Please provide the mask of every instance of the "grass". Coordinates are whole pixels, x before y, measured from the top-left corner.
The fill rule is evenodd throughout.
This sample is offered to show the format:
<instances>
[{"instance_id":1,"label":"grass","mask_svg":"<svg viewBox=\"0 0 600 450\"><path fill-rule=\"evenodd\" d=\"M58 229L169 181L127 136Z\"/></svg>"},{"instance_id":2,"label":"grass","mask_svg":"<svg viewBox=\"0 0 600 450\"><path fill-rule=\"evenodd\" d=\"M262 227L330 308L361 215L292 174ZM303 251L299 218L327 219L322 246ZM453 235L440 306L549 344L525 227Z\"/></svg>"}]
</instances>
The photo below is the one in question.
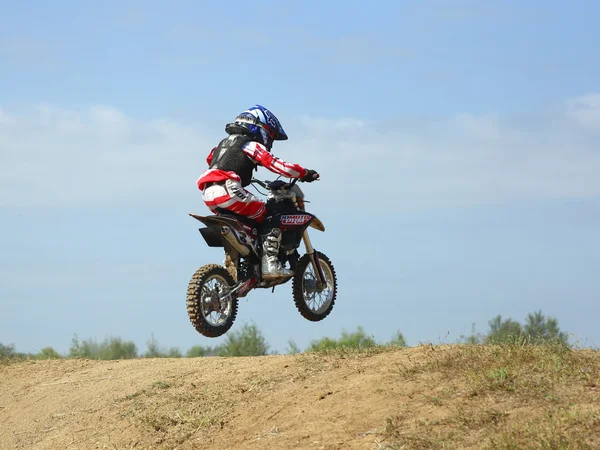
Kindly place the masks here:
<instances>
[{"instance_id":1,"label":"grass","mask_svg":"<svg viewBox=\"0 0 600 450\"><path fill-rule=\"evenodd\" d=\"M342 345L337 347L316 349L310 351L294 354L294 358L300 363L300 367L294 378L296 381L305 379L317 373L338 369L349 364L352 361L359 362L364 359L385 353L398 351L402 348L395 345L383 344L385 345L377 345L358 347L346 346Z\"/></svg>"},{"instance_id":2,"label":"grass","mask_svg":"<svg viewBox=\"0 0 600 450\"><path fill-rule=\"evenodd\" d=\"M410 367L400 367L398 373L400 379L425 380L420 397L420 405L387 418L381 429L378 444L381 449L441 449L475 445L479 448L510 449L585 449L600 448L600 362L599 353L589 350L574 351L560 344L534 345L470 345L460 346L458 351L444 352L444 347L432 347L425 358Z\"/></svg>"},{"instance_id":3,"label":"grass","mask_svg":"<svg viewBox=\"0 0 600 450\"><path fill-rule=\"evenodd\" d=\"M7 366L12 364L24 362L29 361L33 361L29 358L24 356L18 355L0 355L0 366Z\"/></svg>"},{"instance_id":4,"label":"grass","mask_svg":"<svg viewBox=\"0 0 600 450\"><path fill-rule=\"evenodd\" d=\"M148 424L156 431L166 432L171 428L181 426L189 428L189 432L193 432L202 427L211 427L220 423L220 415L216 413L189 413L191 412L177 409L166 414L149 414L142 416L142 421Z\"/></svg>"},{"instance_id":5,"label":"grass","mask_svg":"<svg viewBox=\"0 0 600 450\"><path fill-rule=\"evenodd\" d=\"M142 396L147 396L147 397L155 395L161 390L170 389L174 384L169 382L163 381L156 381L151 384L149 388L140 390L126 395L120 398L119 401L130 401Z\"/></svg>"},{"instance_id":6,"label":"grass","mask_svg":"<svg viewBox=\"0 0 600 450\"><path fill-rule=\"evenodd\" d=\"M314 349L303 353L298 353L297 355L309 355L329 356L343 359L346 358L352 358L374 356L383 353L397 351L402 348L395 345L387 344L381 345L369 345L360 347L341 345L337 347L331 348Z\"/></svg>"},{"instance_id":7,"label":"grass","mask_svg":"<svg viewBox=\"0 0 600 450\"><path fill-rule=\"evenodd\" d=\"M194 384L157 380L145 388L122 397L120 401L126 403L122 416L134 420L149 432L156 434L156 443L181 444L193 437L198 437L216 427L220 430L224 425L223 419L229 405L222 403L222 393L217 389L213 389L209 386L198 386Z\"/></svg>"},{"instance_id":8,"label":"grass","mask_svg":"<svg viewBox=\"0 0 600 450\"><path fill-rule=\"evenodd\" d=\"M594 437L600 436L600 411L590 411L578 406L572 405L549 409L545 413L535 418L526 420L523 424L517 425L512 424L504 429L495 437L491 438L490 445L497 449L508 450L524 448L541 449L587 449L598 448L599 440L593 441Z\"/></svg>"},{"instance_id":9,"label":"grass","mask_svg":"<svg viewBox=\"0 0 600 450\"><path fill-rule=\"evenodd\" d=\"M152 385L153 388L160 389L167 389L171 387L172 387L173 384L168 382L162 381L155 381Z\"/></svg>"}]
</instances>

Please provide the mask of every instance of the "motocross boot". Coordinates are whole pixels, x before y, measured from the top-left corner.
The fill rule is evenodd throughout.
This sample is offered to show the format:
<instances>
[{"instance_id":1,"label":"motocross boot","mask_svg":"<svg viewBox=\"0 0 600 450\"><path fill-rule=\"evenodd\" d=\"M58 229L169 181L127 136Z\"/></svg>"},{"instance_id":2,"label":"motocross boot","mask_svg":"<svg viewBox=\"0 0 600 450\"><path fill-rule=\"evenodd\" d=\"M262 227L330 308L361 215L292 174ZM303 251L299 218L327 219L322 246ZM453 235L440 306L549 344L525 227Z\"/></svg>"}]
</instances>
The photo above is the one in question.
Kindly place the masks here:
<instances>
[{"instance_id":1,"label":"motocross boot","mask_svg":"<svg viewBox=\"0 0 600 450\"><path fill-rule=\"evenodd\" d=\"M263 279L268 280L276 278L293 276L293 272L283 267L278 258L279 250L282 237L281 230L277 228L272 228L262 234L262 275Z\"/></svg>"}]
</instances>

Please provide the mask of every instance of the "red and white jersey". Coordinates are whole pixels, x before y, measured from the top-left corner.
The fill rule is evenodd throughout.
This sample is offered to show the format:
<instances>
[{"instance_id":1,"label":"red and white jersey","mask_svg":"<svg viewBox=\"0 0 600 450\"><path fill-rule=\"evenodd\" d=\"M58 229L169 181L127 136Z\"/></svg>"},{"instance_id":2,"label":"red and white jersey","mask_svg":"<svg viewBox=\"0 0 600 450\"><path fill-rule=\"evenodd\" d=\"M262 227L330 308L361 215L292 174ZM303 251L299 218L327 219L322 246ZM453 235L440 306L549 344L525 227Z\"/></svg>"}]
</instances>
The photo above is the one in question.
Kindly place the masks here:
<instances>
[{"instance_id":1,"label":"red and white jersey","mask_svg":"<svg viewBox=\"0 0 600 450\"><path fill-rule=\"evenodd\" d=\"M265 146L255 141L252 141L245 144L241 150L255 163L262 166L279 175L290 178L300 178L306 175L307 170L298 164L293 164L276 157L269 152ZM197 181L198 189L203 190L206 183L223 181L229 179L241 181L240 176L232 171L225 171L218 169L207 169L200 177ZM206 160L209 165L211 164L214 151L218 147L214 147L211 151Z\"/></svg>"}]
</instances>

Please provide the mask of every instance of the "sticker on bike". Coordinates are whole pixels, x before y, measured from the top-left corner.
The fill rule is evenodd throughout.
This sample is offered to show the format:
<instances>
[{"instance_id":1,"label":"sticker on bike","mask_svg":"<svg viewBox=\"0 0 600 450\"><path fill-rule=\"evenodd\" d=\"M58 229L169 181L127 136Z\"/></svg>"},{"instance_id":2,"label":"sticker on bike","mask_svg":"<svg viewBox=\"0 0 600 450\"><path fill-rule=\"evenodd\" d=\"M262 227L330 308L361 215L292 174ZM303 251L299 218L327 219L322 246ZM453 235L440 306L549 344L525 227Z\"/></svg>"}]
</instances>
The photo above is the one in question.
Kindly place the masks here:
<instances>
[{"instance_id":1,"label":"sticker on bike","mask_svg":"<svg viewBox=\"0 0 600 450\"><path fill-rule=\"evenodd\" d=\"M298 226L303 225L309 222L313 218L309 215L302 214L298 215L282 215L280 220L280 224L286 226Z\"/></svg>"}]
</instances>

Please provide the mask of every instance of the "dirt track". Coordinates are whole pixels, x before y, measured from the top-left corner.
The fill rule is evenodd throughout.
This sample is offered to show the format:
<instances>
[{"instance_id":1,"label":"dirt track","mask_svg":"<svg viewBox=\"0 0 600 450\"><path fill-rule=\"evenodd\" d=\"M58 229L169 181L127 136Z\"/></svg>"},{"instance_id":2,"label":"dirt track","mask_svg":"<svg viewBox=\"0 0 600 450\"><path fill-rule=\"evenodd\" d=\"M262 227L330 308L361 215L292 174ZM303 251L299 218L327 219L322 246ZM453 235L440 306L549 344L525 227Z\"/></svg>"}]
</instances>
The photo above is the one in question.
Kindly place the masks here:
<instances>
[{"instance_id":1,"label":"dirt track","mask_svg":"<svg viewBox=\"0 0 600 450\"><path fill-rule=\"evenodd\" d=\"M370 354L308 355L237 358L153 359L102 362L77 360L29 362L0 366L0 449L164 449L252 449L256 448L343 449L401 448L385 446L394 432L397 439L404 431L392 430L400 422L406 433L419 432L417 419L435 422L447 431L454 427L462 433L461 445L451 448L481 448L482 426L462 429L458 422L444 421L456 407L472 401L460 378L449 382L444 374L413 369L443 359L451 361L457 350L451 347L423 347ZM522 408L505 399L495 400L517 419ZM403 448L423 448L418 439Z\"/></svg>"}]
</instances>

